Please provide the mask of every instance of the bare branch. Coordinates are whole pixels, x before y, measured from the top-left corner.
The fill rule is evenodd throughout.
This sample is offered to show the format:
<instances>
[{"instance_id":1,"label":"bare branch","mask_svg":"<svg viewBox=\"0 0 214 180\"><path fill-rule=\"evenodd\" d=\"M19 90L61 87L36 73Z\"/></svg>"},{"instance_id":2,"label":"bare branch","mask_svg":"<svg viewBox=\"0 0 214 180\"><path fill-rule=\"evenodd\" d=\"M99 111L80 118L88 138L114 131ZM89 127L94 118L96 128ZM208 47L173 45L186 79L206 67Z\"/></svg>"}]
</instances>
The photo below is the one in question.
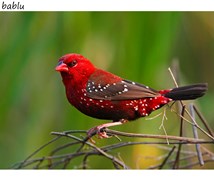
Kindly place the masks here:
<instances>
[{"instance_id":1,"label":"bare branch","mask_svg":"<svg viewBox=\"0 0 214 180\"><path fill-rule=\"evenodd\" d=\"M176 147L177 146L173 146L173 147L170 152L169 152L167 156L159 167L159 169L162 169L163 167L166 163L169 158L174 151Z\"/></svg>"},{"instance_id":2,"label":"bare branch","mask_svg":"<svg viewBox=\"0 0 214 180\"><path fill-rule=\"evenodd\" d=\"M206 128L210 135L214 137L214 134L212 130L209 126L206 120L203 116L199 111L197 107L194 105L193 106L193 107L198 116Z\"/></svg>"},{"instance_id":3,"label":"bare branch","mask_svg":"<svg viewBox=\"0 0 214 180\"><path fill-rule=\"evenodd\" d=\"M199 162L202 167L204 164L204 163L202 155L200 148L200 145L198 144L194 145L196 146L196 150L198 157ZM192 104L189 105L190 109L190 113L194 121L192 121L196 124L194 111L193 106ZM193 130L194 138L198 139L198 134L197 129L195 125L192 126Z\"/></svg>"},{"instance_id":4,"label":"bare branch","mask_svg":"<svg viewBox=\"0 0 214 180\"><path fill-rule=\"evenodd\" d=\"M182 144L179 144L178 149L176 156L175 162L173 166L173 169L178 169L179 167L179 161L181 148ZM182 109L181 114L180 129L180 137L184 136L183 135L183 118L185 110L185 106L183 106Z\"/></svg>"},{"instance_id":5,"label":"bare branch","mask_svg":"<svg viewBox=\"0 0 214 180\"><path fill-rule=\"evenodd\" d=\"M109 134L117 135L119 136L130 137L147 138L165 139L166 139L166 136L164 135L159 135L145 134L131 133L118 131L109 129L105 129L105 131ZM185 137L173 136L169 136L168 134L167 138L170 140L176 140L183 141L191 143L197 143L197 142L199 143L205 140L201 139L197 139Z\"/></svg>"},{"instance_id":6,"label":"bare branch","mask_svg":"<svg viewBox=\"0 0 214 180\"><path fill-rule=\"evenodd\" d=\"M61 136L69 137L73 139L86 144L98 151L98 152L107 158L111 160L112 160L113 163L116 163L125 169L129 169L125 164L118 159L111 155L107 153L93 144L88 142L85 142L85 140L82 140L78 138L77 137L67 133L67 132L65 133L53 132L50 134Z\"/></svg>"}]
</instances>

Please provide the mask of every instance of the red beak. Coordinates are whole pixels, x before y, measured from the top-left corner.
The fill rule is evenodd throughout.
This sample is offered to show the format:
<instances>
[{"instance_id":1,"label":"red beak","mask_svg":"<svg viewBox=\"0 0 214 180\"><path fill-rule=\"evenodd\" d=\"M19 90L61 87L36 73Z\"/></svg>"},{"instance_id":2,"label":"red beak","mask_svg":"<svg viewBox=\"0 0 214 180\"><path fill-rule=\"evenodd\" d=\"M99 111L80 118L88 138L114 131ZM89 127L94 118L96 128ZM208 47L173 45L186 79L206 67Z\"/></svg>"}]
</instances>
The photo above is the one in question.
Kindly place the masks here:
<instances>
[{"instance_id":1,"label":"red beak","mask_svg":"<svg viewBox=\"0 0 214 180\"><path fill-rule=\"evenodd\" d=\"M66 64L61 61L60 61L56 67L55 70L60 72L64 72L62 71L67 72L68 72L68 68Z\"/></svg>"}]
</instances>

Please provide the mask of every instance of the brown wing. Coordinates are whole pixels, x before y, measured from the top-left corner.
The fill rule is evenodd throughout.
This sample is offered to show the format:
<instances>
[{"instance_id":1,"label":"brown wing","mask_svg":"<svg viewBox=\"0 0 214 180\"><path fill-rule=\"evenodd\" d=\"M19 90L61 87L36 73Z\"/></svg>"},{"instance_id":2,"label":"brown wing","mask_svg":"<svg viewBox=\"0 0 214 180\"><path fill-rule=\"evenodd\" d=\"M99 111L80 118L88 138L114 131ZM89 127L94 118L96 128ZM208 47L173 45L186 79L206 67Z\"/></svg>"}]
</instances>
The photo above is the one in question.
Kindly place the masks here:
<instances>
[{"instance_id":1,"label":"brown wing","mask_svg":"<svg viewBox=\"0 0 214 180\"><path fill-rule=\"evenodd\" d=\"M99 76L99 83L95 83L97 82L92 80L94 79L90 79L87 84L87 96L93 99L106 100L110 100L114 101L138 99L144 98L155 97L159 95L158 91L155 90L144 85L138 83L132 82L128 80L122 80L118 82L109 84L103 83Z\"/></svg>"}]
</instances>

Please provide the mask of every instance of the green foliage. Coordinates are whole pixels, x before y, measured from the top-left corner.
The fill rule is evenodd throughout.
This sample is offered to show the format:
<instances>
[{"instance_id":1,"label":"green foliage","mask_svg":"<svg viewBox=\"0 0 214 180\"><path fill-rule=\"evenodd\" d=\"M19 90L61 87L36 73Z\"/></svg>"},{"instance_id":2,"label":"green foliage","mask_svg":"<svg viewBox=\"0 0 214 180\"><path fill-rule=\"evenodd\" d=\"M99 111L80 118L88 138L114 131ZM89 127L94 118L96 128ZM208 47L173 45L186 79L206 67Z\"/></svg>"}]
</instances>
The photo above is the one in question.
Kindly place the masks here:
<instances>
[{"instance_id":1,"label":"green foliage","mask_svg":"<svg viewBox=\"0 0 214 180\"><path fill-rule=\"evenodd\" d=\"M1 26L0 31L0 81L1 85L0 92L0 159L0 168L10 168L12 164L22 160L45 142L51 139L50 131L62 131L72 129L88 129L105 121L95 120L82 114L70 106L66 98L60 75L54 69L60 56L72 52L80 53L90 59L96 66L110 71L125 78L146 84L156 89L171 88L173 84L167 69L171 64L173 58L179 58L181 69L182 84L208 81L210 90L207 96L200 99L201 108L208 120L213 118L212 109L214 83L213 79L214 55L214 28L213 24L214 14L210 13L154 12L36 12L32 13L28 12L19 13L1 12L0 17ZM116 128L123 130L129 130L133 132L156 133L164 133L157 128L161 125L160 118L149 122L142 119ZM99 169L102 158L95 160L95 164ZM170 118L168 132L171 133L170 129L173 125ZM134 161L133 166L137 163L130 154L130 162Z\"/></svg>"}]
</instances>

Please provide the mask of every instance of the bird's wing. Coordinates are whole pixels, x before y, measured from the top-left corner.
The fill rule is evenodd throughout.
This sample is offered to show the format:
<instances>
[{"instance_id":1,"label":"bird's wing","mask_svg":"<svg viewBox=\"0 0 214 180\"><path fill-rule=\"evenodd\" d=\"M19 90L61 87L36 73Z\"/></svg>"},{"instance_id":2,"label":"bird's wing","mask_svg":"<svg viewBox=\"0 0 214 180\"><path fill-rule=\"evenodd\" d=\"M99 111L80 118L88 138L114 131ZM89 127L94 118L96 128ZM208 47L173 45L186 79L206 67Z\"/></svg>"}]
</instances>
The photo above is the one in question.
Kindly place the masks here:
<instances>
[{"instance_id":1,"label":"bird's wing","mask_svg":"<svg viewBox=\"0 0 214 180\"><path fill-rule=\"evenodd\" d=\"M96 77L92 77L88 80L86 89L88 97L93 99L118 101L119 100L128 100L145 98L154 97L160 95L159 92L147 86L134 82L127 80L122 80L118 77L112 74L103 75L103 74L99 76L99 80L97 82L97 78L93 79ZM107 77L109 80L107 84L106 82Z\"/></svg>"}]
</instances>

